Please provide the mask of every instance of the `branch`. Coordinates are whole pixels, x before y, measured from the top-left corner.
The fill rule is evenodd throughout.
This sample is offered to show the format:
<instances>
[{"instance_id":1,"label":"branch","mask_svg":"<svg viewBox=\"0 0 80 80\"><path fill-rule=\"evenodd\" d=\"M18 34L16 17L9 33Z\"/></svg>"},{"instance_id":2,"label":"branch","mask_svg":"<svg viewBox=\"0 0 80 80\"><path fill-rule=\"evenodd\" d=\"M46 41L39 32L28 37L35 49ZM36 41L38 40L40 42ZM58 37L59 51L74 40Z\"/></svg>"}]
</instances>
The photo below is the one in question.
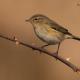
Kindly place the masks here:
<instances>
[{"instance_id":1,"label":"branch","mask_svg":"<svg viewBox=\"0 0 80 80\"><path fill-rule=\"evenodd\" d=\"M16 43L16 44L20 44L26 47L32 48L32 49L40 51L44 53L57 59L62 62L69 67L75 72L79 72L80 70L79 68L70 62L58 55L55 54L57 53L53 53L39 47L37 47L33 45L32 45L19 41L14 37L15 38L11 38L1 35L0 33L0 37L5 39Z\"/></svg>"}]
</instances>

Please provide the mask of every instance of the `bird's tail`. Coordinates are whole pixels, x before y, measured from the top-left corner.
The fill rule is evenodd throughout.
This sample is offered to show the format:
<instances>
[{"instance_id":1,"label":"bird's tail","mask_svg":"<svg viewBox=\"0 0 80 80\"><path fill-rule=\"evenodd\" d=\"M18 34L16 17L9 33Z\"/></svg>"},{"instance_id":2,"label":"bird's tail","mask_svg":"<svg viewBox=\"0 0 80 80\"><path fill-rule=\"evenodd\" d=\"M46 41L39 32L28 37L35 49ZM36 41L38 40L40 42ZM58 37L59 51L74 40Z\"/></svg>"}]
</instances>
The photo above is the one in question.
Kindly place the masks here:
<instances>
[{"instance_id":1,"label":"bird's tail","mask_svg":"<svg viewBox=\"0 0 80 80\"><path fill-rule=\"evenodd\" d=\"M69 32L69 37L70 39L74 39L80 41L80 37L78 37L70 33Z\"/></svg>"},{"instance_id":2,"label":"bird's tail","mask_svg":"<svg viewBox=\"0 0 80 80\"><path fill-rule=\"evenodd\" d=\"M80 38L76 36L73 36L72 40L73 39L80 41Z\"/></svg>"}]
</instances>

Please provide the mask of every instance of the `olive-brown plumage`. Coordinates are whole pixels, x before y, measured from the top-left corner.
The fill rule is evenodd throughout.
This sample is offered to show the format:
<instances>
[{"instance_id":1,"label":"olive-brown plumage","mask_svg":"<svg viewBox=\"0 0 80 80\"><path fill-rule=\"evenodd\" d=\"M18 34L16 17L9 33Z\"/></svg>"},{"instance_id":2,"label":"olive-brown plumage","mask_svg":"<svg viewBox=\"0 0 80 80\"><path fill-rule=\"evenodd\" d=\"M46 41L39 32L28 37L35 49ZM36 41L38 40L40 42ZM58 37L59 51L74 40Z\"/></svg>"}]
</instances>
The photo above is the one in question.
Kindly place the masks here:
<instances>
[{"instance_id":1,"label":"olive-brown plumage","mask_svg":"<svg viewBox=\"0 0 80 80\"><path fill-rule=\"evenodd\" d=\"M57 23L46 16L41 14L37 14L35 15L34 15L30 18L26 20L26 21L31 23L33 26L35 33L38 37L39 38L43 41L47 43L48 44L43 46L45 46L58 44L58 48L57 52L58 54L59 47L61 42L65 39L75 39L80 41L80 38L77 37L73 35L66 29Z\"/></svg>"}]
</instances>

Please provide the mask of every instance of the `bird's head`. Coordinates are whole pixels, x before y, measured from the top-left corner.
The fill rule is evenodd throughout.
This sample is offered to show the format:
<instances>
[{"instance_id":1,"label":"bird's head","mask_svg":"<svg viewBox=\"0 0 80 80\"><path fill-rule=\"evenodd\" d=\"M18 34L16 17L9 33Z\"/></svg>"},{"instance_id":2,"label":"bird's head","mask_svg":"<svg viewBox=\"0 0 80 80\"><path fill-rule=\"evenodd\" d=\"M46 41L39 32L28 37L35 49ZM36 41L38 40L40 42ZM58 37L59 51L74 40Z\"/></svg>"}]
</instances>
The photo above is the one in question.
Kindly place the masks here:
<instances>
[{"instance_id":1,"label":"bird's head","mask_svg":"<svg viewBox=\"0 0 80 80\"><path fill-rule=\"evenodd\" d=\"M25 21L28 22L29 22L34 25L35 24L43 24L49 22L49 18L46 16L41 14L38 14L34 15Z\"/></svg>"}]
</instances>

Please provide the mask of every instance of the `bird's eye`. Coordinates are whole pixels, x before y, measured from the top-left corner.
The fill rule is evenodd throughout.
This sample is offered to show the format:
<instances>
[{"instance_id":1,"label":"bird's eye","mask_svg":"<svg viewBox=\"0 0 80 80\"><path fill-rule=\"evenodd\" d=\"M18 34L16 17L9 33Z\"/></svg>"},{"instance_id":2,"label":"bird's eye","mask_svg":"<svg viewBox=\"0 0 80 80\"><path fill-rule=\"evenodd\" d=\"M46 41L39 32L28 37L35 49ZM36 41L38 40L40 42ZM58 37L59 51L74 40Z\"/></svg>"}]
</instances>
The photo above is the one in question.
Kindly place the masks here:
<instances>
[{"instance_id":1,"label":"bird's eye","mask_svg":"<svg viewBox=\"0 0 80 80\"><path fill-rule=\"evenodd\" d=\"M36 17L34 20L38 20Z\"/></svg>"}]
</instances>

